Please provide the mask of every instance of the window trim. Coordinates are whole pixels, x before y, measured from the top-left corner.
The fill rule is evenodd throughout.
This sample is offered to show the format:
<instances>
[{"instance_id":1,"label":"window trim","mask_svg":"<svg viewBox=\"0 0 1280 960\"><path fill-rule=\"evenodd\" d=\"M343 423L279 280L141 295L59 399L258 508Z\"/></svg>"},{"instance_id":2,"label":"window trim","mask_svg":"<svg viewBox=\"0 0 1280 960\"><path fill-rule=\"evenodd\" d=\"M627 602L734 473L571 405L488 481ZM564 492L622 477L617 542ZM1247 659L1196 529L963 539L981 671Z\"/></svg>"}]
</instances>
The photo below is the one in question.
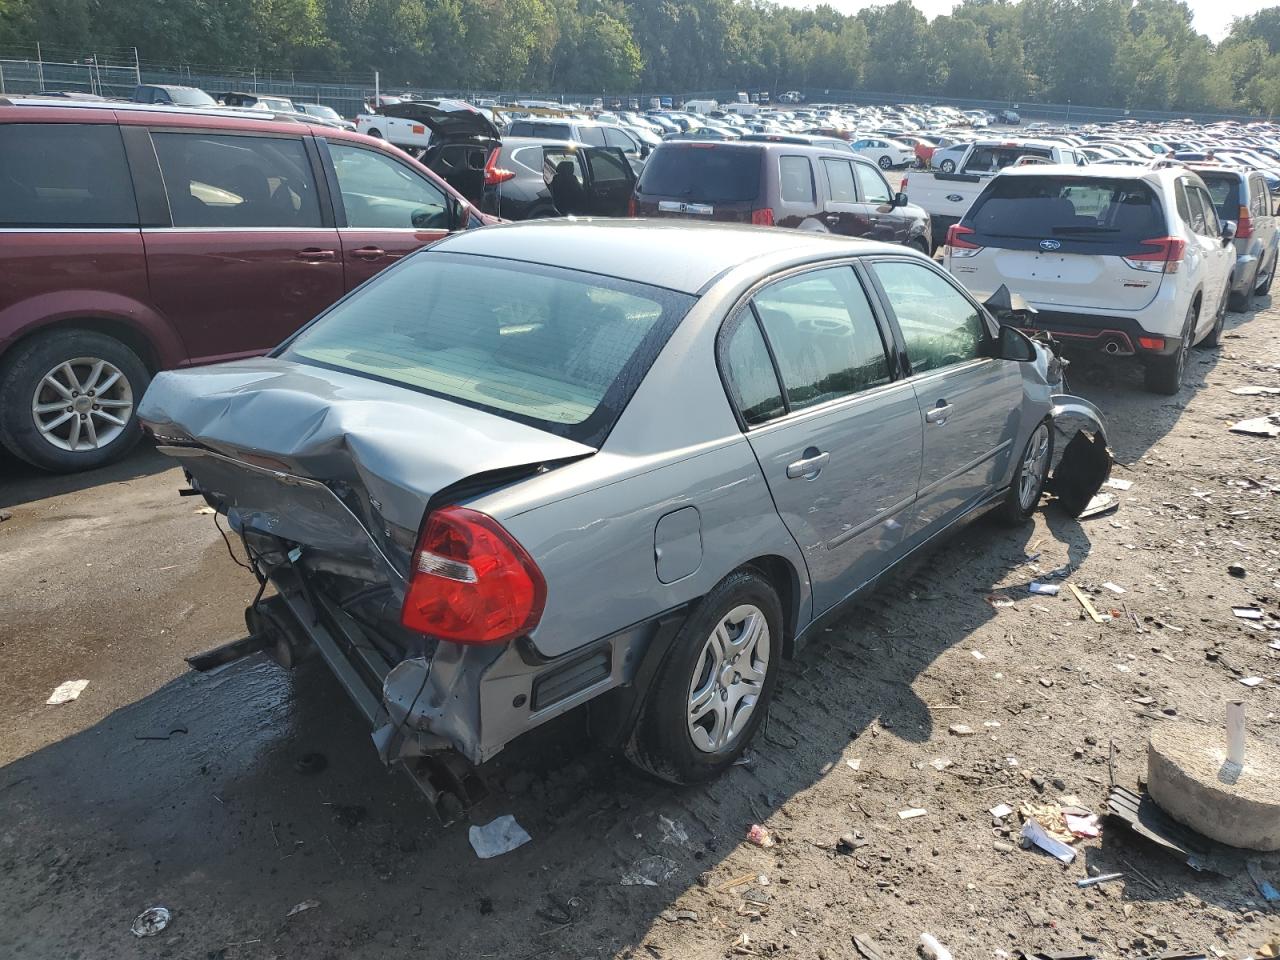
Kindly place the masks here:
<instances>
[{"instance_id":1,"label":"window trim","mask_svg":"<svg viewBox=\"0 0 1280 960\"><path fill-rule=\"evenodd\" d=\"M904 380L922 382L930 377L962 369L978 363L993 360L992 349L998 335L998 326L985 307L947 273L931 261L926 262L917 258L892 254L880 254L862 258L863 268L871 285L879 298L882 311L892 329L894 341L898 351ZM981 355L963 363L937 369L918 372L914 371L906 346L906 341L888 295L874 269L875 265L890 262L900 262L912 264L931 271L940 277L967 301L977 309L983 332Z\"/></svg>"},{"instance_id":2,"label":"window trim","mask_svg":"<svg viewBox=\"0 0 1280 960\"><path fill-rule=\"evenodd\" d=\"M808 417L825 414L899 386L909 378L901 364L896 330L890 330L876 290L871 290L860 266L866 256L845 256L840 259L811 262L787 269L755 282L735 302L725 314L716 333L714 358L726 399L743 435L785 423L797 423ZM755 308L755 297L770 286L802 275L842 267L851 269L867 300L884 349L889 370L890 382L798 409L792 409L773 347ZM759 424L747 424L733 397L725 371L725 359L728 337L736 327L739 317L746 312L750 312L766 345L784 406L784 414Z\"/></svg>"}]
</instances>

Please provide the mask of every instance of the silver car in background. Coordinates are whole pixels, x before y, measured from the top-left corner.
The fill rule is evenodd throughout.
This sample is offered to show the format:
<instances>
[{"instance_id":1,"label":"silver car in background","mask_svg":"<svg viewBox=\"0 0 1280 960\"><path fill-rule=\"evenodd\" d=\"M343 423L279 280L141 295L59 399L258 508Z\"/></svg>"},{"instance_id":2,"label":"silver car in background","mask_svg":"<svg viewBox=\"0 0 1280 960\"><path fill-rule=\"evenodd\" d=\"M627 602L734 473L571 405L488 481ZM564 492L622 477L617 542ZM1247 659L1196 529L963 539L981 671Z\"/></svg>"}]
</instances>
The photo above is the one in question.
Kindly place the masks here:
<instances>
[{"instance_id":1,"label":"silver car in background","mask_svg":"<svg viewBox=\"0 0 1280 960\"><path fill-rule=\"evenodd\" d=\"M1110 471L1100 415L1085 401L1061 395L1061 365L1049 350L996 320L930 260L902 247L785 231L703 224L608 220L514 224L457 235L411 256L339 302L267 357L158 374L140 407L145 426L237 533L268 596L246 610L250 636L192 660L202 670L266 647L285 665L318 651L366 716L384 762L402 762L448 820L477 795L474 769L524 732L590 701L593 732L614 742L640 767L675 784L711 778L734 763L762 722L784 657L794 653L817 621L963 520L989 507L1016 523L1035 510L1055 459L1055 433L1074 436L1056 471L1060 497L1080 510Z\"/></svg>"}]
</instances>

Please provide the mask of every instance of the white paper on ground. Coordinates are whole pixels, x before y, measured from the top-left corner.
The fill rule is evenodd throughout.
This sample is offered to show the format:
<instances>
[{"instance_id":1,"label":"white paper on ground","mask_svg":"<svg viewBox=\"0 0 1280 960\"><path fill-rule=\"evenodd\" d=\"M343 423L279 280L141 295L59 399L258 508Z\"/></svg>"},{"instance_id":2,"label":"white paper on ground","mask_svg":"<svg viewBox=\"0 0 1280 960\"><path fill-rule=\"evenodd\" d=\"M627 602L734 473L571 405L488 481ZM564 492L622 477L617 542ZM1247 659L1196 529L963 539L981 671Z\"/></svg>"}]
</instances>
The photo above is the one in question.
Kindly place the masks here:
<instances>
[{"instance_id":1,"label":"white paper on ground","mask_svg":"<svg viewBox=\"0 0 1280 960\"><path fill-rule=\"evenodd\" d=\"M1076 855L1076 851L1066 844L1051 837L1035 819L1029 819L1024 823L1021 835L1062 862L1067 864L1072 863Z\"/></svg>"},{"instance_id":2,"label":"white paper on ground","mask_svg":"<svg viewBox=\"0 0 1280 960\"><path fill-rule=\"evenodd\" d=\"M88 680L83 679L67 681L61 684L54 690L45 704L54 705L76 700L87 686Z\"/></svg>"},{"instance_id":3,"label":"white paper on ground","mask_svg":"<svg viewBox=\"0 0 1280 960\"><path fill-rule=\"evenodd\" d=\"M512 851L530 841L531 837L515 820L512 815L504 815L484 826L472 826L469 831L469 840L477 856L482 859L489 859Z\"/></svg>"},{"instance_id":4,"label":"white paper on ground","mask_svg":"<svg viewBox=\"0 0 1280 960\"><path fill-rule=\"evenodd\" d=\"M1060 590L1060 586L1055 584L1047 584L1036 582L1031 582L1028 588L1030 593L1035 594L1053 596L1058 594Z\"/></svg>"}]
</instances>

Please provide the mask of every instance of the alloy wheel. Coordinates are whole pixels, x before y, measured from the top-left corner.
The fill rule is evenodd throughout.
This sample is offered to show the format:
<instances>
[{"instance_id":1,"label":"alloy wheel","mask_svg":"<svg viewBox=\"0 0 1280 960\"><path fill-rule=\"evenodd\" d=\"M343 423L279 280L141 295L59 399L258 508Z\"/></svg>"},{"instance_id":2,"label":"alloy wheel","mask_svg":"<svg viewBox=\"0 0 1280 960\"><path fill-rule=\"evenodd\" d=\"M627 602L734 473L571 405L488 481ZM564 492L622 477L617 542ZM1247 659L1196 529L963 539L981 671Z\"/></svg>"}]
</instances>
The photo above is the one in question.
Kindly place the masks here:
<instances>
[{"instance_id":1,"label":"alloy wheel","mask_svg":"<svg viewBox=\"0 0 1280 960\"><path fill-rule=\"evenodd\" d=\"M31 410L35 424L45 440L59 449L73 452L99 449L113 442L126 428L134 409L133 389L128 379L118 367L102 358L78 357L60 363L41 378L32 397Z\"/></svg>"},{"instance_id":2,"label":"alloy wheel","mask_svg":"<svg viewBox=\"0 0 1280 960\"><path fill-rule=\"evenodd\" d=\"M1042 422L1032 434L1025 449L1020 478L1019 493L1019 502L1023 510L1032 510L1039 498L1047 469L1050 437L1048 425Z\"/></svg>"},{"instance_id":3,"label":"alloy wheel","mask_svg":"<svg viewBox=\"0 0 1280 960\"><path fill-rule=\"evenodd\" d=\"M765 614L751 603L735 607L722 617L706 641L692 676L689 690L687 724L692 743L702 752L711 753L722 751L745 730L758 704L768 670L771 647L770 631Z\"/></svg>"}]
</instances>

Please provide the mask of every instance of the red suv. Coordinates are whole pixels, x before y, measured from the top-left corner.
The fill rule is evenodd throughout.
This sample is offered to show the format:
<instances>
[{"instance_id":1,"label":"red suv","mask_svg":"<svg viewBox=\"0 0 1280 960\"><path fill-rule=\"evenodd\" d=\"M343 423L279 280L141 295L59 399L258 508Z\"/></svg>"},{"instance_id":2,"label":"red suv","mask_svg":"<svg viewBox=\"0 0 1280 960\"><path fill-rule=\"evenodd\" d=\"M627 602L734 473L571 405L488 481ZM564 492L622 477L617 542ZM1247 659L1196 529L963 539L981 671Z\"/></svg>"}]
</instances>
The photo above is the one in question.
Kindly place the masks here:
<instances>
[{"instance_id":1,"label":"red suv","mask_svg":"<svg viewBox=\"0 0 1280 960\"><path fill-rule=\"evenodd\" d=\"M0 98L0 443L23 460L52 471L72 471L99 466L122 456L139 440L135 408L154 371L264 353L343 295L406 254L453 231L494 222L432 171L385 142L328 127L227 110L197 111L118 103L94 105Z\"/></svg>"}]
</instances>

